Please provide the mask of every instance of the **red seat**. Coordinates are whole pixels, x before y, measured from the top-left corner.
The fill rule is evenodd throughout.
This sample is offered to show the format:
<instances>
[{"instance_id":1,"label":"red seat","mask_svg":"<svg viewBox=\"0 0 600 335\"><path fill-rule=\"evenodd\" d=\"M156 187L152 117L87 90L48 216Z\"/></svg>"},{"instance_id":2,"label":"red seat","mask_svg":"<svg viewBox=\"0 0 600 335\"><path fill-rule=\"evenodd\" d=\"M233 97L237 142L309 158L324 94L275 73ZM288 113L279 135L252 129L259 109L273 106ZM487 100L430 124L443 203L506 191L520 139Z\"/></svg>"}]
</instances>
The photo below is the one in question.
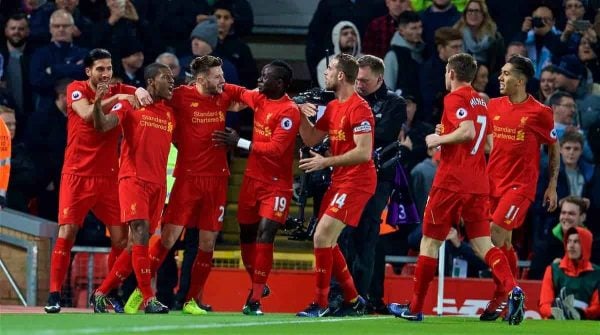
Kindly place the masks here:
<instances>
[{"instance_id":1,"label":"red seat","mask_svg":"<svg viewBox=\"0 0 600 335\"><path fill-rule=\"evenodd\" d=\"M405 264L402 269L401 274L403 276L413 276L416 270L416 264L414 263L408 263L410 264Z\"/></svg>"},{"instance_id":2,"label":"red seat","mask_svg":"<svg viewBox=\"0 0 600 335\"><path fill-rule=\"evenodd\" d=\"M88 253L81 252L75 254L71 266L70 284L73 294L73 306L80 307L86 307L87 302L88 280L88 261L90 257ZM93 263L92 288L95 289L100 285L108 273L108 267L107 263L108 259L108 254L96 253L93 256Z\"/></svg>"}]
</instances>

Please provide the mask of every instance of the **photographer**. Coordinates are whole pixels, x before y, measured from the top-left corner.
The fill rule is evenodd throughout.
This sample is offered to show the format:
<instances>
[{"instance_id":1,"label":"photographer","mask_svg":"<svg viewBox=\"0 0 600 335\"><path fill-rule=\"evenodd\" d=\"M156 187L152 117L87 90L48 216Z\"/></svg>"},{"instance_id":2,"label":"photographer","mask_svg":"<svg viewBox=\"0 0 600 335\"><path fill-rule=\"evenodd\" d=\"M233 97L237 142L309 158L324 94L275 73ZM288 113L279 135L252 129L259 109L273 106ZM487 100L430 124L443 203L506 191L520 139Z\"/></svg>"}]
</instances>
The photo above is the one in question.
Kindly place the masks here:
<instances>
[{"instance_id":1,"label":"photographer","mask_svg":"<svg viewBox=\"0 0 600 335\"><path fill-rule=\"evenodd\" d=\"M377 184L375 193L366 204L358 225L356 228L348 226L343 231L338 242L345 257L359 294L366 298L371 284L376 245L378 240L381 214L387 203L394 186L395 164L385 169L379 169L377 175ZM406 120L406 104L403 98L388 90L383 80L384 66L383 62L380 58L366 54L358 59L359 70L356 82L356 90L368 103L372 110L375 124L374 148L385 148L397 139L402 125ZM382 164L389 157L381 157Z\"/></svg>"}]
</instances>

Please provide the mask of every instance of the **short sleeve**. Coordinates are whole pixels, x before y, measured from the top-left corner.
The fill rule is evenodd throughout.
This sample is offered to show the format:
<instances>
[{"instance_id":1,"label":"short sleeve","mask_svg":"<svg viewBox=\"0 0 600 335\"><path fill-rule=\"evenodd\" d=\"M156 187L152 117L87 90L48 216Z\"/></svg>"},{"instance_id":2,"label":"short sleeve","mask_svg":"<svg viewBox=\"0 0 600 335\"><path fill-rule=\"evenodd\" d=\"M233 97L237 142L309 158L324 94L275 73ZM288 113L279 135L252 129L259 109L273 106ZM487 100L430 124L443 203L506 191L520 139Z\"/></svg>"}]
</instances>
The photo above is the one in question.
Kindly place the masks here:
<instances>
[{"instance_id":1,"label":"short sleeve","mask_svg":"<svg viewBox=\"0 0 600 335\"><path fill-rule=\"evenodd\" d=\"M454 128L458 128L461 122L469 120L473 120L475 117L474 115L470 115L469 106L465 103L464 98L459 95L455 94L448 94L444 99L444 113L447 119L451 124Z\"/></svg>"},{"instance_id":2,"label":"short sleeve","mask_svg":"<svg viewBox=\"0 0 600 335\"><path fill-rule=\"evenodd\" d=\"M328 132L330 127L329 126L330 118L334 111L330 109L333 109L332 105L329 105L330 108L326 108L326 109L321 118L319 118L315 124L315 128L321 131Z\"/></svg>"},{"instance_id":3,"label":"short sleeve","mask_svg":"<svg viewBox=\"0 0 600 335\"><path fill-rule=\"evenodd\" d=\"M67 102L67 106L71 106L75 102L84 99L92 100L96 97L90 97L86 96L86 82L73 82L67 86L67 93L66 98Z\"/></svg>"},{"instance_id":4,"label":"short sleeve","mask_svg":"<svg viewBox=\"0 0 600 335\"><path fill-rule=\"evenodd\" d=\"M534 132L539 141L544 144L551 144L557 142L557 133L554 127L553 113L551 108L544 106L540 112L536 114L537 118L536 122L532 122L531 125Z\"/></svg>"},{"instance_id":5,"label":"short sleeve","mask_svg":"<svg viewBox=\"0 0 600 335\"><path fill-rule=\"evenodd\" d=\"M257 101L260 96L260 92L253 90L249 90L243 87L235 85L229 84L225 84L224 89L225 92L231 95L231 98L236 101L240 101L247 105L251 108L254 109L257 104Z\"/></svg>"},{"instance_id":6,"label":"short sleeve","mask_svg":"<svg viewBox=\"0 0 600 335\"><path fill-rule=\"evenodd\" d=\"M350 120L352 131L354 135L363 134L368 134L373 132L374 126L374 121L370 107L365 103L360 103L354 108L350 114Z\"/></svg>"},{"instance_id":7,"label":"short sleeve","mask_svg":"<svg viewBox=\"0 0 600 335\"><path fill-rule=\"evenodd\" d=\"M133 108L129 102L125 100L121 100L116 103L111 109L110 113L116 115L119 120L119 124L123 124L126 122L128 113L134 110L133 109Z\"/></svg>"}]
</instances>

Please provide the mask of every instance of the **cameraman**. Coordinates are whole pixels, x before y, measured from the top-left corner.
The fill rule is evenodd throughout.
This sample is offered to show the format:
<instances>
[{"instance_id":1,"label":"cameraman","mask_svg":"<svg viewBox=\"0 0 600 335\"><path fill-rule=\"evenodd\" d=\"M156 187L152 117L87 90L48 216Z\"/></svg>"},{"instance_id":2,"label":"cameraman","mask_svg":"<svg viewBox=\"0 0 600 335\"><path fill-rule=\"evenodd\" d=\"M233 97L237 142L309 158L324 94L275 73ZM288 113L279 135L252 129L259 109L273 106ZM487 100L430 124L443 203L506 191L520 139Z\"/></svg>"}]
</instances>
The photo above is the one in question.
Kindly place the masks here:
<instances>
[{"instance_id":1,"label":"cameraman","mask_svg":"<svg viewBox=\"0 0 600 335\"><path fill-rule=\"evenodd\" d=\"M376 247L378 238L382 211L386 206L394 186L395 164L385 169L379 169L377 173L377 184L375 193L367 203L365 207L357 227L346 227L339 238L338 242L346 259L359 294L366 298L371 284ZM372 110L375 121L374 148L385 148L397 139L403 124L406 120L406 104L403 98L388 90L383 80L384 64L380 58L370 55L366 55L358 58L359 70L355 86L357 92L367 101ZM381 157L382 164L389 157Z\"/></svg>"}]
</instances>

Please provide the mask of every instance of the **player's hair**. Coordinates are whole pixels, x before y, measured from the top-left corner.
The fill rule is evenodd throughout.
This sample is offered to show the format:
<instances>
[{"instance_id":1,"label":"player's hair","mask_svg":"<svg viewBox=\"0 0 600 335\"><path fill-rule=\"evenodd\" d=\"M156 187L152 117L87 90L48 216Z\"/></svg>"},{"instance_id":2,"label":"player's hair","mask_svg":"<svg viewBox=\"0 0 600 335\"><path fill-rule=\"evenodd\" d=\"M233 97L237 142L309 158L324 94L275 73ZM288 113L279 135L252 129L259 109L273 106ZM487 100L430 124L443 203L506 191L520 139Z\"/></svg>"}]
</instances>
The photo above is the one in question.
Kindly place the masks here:
<instances>
[{"instance_id":1,"label":"player's hair","mask_svg":"<svg viewBox=\"0 0 600 335\"><path fill-rule=\"evenodd\" d=\"M471 83L474 79L476 75L478 68L477 63L474 57L466 53L460 53L450 57L448 60L448 67L455 72L457 80L462 82Z\"/></svg>"},{"instance_id":2,"label":"player's hair","mask_svg":"<svg viewBox=\"0 0 600 335\"><path fill-rule=\"evenodd\" d=\"M444 47L447 46L450 41L462 40L463 39L461 31L457 29L450 27L441 27L435 31L434 37L435 39L435 45Z\"/></svg>"},{"instance_id":3,"label":"player's hair","mask_svg":"<svg viewBox=\"0 0 600 335\"><path fill-rule=\"evenodd\" d=\"M100 48L96 48L94 49L93 49L84 57L83 62L85 67L88 68L92 67L94 63L96 60L107 59L112 59L112 55L111 54L108 50Z\"/></svg>"},{"instance_id":4,"label":"player's hair","mask_svg":"<svg viewBox=\"0 0 600 335\"><path fill-rule=\"evenodd\" d=\"M565 132L560 140L560 145L561 147L565 144L569 142L572 143L579 143L583 149L584 144L584 136L576 130L571 130L573 131L567 131Z\"/></svg>"},{"instance_id":5,"label":"player's hair","mask_svg":"<svg viewBox=\"0 0 600 335\"><path fill-rule=\"evenodd\" d=\"M193 76L195 79L198 75L207 73L210 68L221 66L224 64L221 58L209 55L203 55L205 56L198 57L193 60L190 65L190 69Z\"/></svg>"},{"instance_id":6,"label":"player's hair","mask_svg":"<svg viewBox=\"0 0 600 335\"><path fill-rule=\"evenodd\" d=\"M551 107L560 104L563 97L573 98L573 96L569 93L565 91L559 90L557 92L556 90L553 94L552 93L548 99L548 105Z\"/></svg>"},{"instance_id":7,"label":"player's hair","mask_svg":"<svg viewBox=\"0 0 600 335\"><path fill-rule=\"evenodd\" d=\"M168 66L160 63L155 62L147 66L144 70L144 81L145 81L147 85L150 79L154 79L160 72L160 70L165 69L170 69Z\"/></svg>"},{"instance_id":8,"label":"player's hair","mask_svg":"<svg viewBox=\"0 0 600 335\"><path fill-rule=\"evenodd\" d=\"M416 12L410 11L405 11L399 15L397 22L397 26L404 26L411 23L421 22L422 21L420 16Z\"/></svg>"},{"instance_id":9,"label":"player's hair","mask_svg":"<svg viewBox=\"0 0 600 335\"><path fill-rule=\"evenodd\" d=\"M293 71L290 65L286 62L282 60L274 60L267 65L271 67L275 70L275 72L276 76L281 79L284 83L284 87L287 88L291 83L293 76Z\"/></svg>"},{"instance_id":10,"label":"player's hair","mask_svg":"<svg viewBox=\"0 0 600 335\"><path fill-rule=\"evenodd\" d=\"M512 65L515 70L520 74L526 78L526 81L529 81L534 76L535 72L533 64L529 58L519 55L513 55L508 59L507 63Z\"/></svg>"},{"instance_id":11,"label":"player's hair","mask_svg":"<svg viewBox=\"0 0 600 335\"><path fill-rule=\"evenodd\" d=\"M383 75L385 68L384 62L381 58L371 55L364 55L357 59L359 68L368 67L375 75L380 76L378 75Z\"/></svg>"},{"instance_id":12,"label":"player's hair","mask_svg":"<svg viewBox=\"0 0 600 335\"><path fill-rule=\"evenodd\" d=\"M1 105L0 106L0 115L5 114L15 114L15 110L7 106Z\"/></svg>"},{"instance_id":13,"label":"player's hair","mask_svg":"<svg viewBox=\"0 0 600 335\"><path fill-rule=\"evenodd\" d=\"M338 61L336 69L344 73L347 83L354 84L356 80L358 73L359 66L357 61L352 55L340 53L333 57Z\"/></svg>"},{"instance_id":14,"label":"player's hair","mask_svg":"<svg viewBox=\"0 0 600 335\"><path fill-rule=\"evenodd\" d=\"M571 195L560 199L559 204L559 208L560 206L561 208L564 203L569 203L577 205L579 208L580 214L585 214L587 210L589 204L581 197L577 196L573 196Z\"/></svg>"}]
</instances>

